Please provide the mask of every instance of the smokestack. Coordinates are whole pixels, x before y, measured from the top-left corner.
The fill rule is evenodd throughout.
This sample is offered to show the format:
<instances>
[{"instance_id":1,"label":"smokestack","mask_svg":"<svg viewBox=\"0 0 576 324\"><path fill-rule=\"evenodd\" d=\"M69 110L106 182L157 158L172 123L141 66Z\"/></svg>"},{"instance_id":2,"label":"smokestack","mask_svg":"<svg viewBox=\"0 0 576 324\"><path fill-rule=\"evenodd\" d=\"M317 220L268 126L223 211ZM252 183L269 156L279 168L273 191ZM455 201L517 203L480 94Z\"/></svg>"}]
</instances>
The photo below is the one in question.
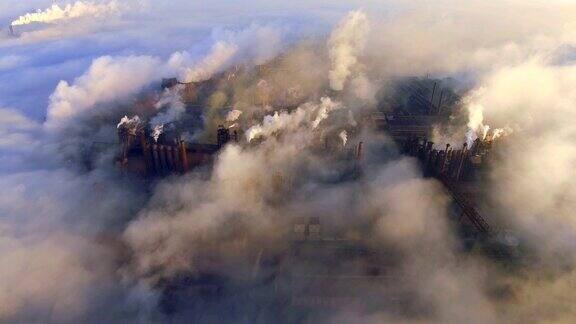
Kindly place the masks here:
<instances>
[{"instance_id":1,"label":"smokestack","mask_svg":"<svg viewBox=\"0 0 576 324\"><path fill-rule=\"evenodd\" d=\"M182 172L185 173L188 171L188 165L187 150L185 141L181 140L180 143L180 151L181 157L180 157L182 165Z\"/></svg>"},{"instance_id":2,"label":"smokestack","mask_svg":"<svg viewBox=\"0 0 576 324\"><path fill-rule=\"evenodd\" d=\"M162 173L165 173L168 169L166 153L166 149L164 145L159 145L158 150L160 158L160 161Z\"/></svg>"},{"instance_id":3,"label":"smokestack","mask_svg":"<svg viewBox=\"0 0 576 324\"><path fill-rule=\"evenodd\" d=\"M140 143L146 167L146 174L150 174L153 170L153 162L150 150L150 147L147 141L146 135L144 131L139 132L140 139Z\"/></svg>"},{"instance_id":4,"label":"smokestack","mask_svg":"<svg viewBox=\"0 0 576 324\"><path fill-rule=\"evenodd\" d=\"M172 146L166 146L166 156L167 164L169 172L173 172L177 169L176 168L173 158L173 150Z\"/></svg>"},{"instance_id":5,"label":"smokestack","mask_svg":"<svg viewBox=\"0 0 576 324\"><path fill-rule=\"evenodd\" d=\"M357 161L360 161L362 157L362 154L363 142L359 142L357 146L356 155Z\"/></svg>"},{"instance_id":6,"label":"smokestack","mask_svg":"<svg viewBox=\"0 0 576 324\"><path fill-rule=\"evenodd\" d=\"M9 32L10 36L14 37L16 36L12 25L9 25Z\"/></svg>"},{"instance_id":7,"label":"smokestack","mask_svg":"<svg viewBox=\"0 0 576 324\"><path fill-rule=\"evenodd\" d=\"M179 143L178 141L174 147L173 145L172 154L172 159L174 163L173 172L176 173L181 171L182 170L182 166L180 158L180 150Z\"/></svg>"},{"instance_id":8,"label":"smokestack","mask_svg":"<svg viewBox=\"0 0 576 324\"><path fill-rule=\"evenodd\" d=\"M449 161L449 155L448 157L449 152L450 144L446 144L446 149L445 149L443 158L440 172L443 176L444 175L446 167Z\"/></svg>"},{"instance_id":9,"label":"smokestack","mask_svg":"<svg viewBox=\"0 0 576 324\"><path fill-rule=\"evenodd\" d=\"M158 145L157 144L153 144L152 147L152 152L154 164L154 168L156 173L159 174L161 173L161 165L160 161Z\"/></svg>"},{"instance_id":10,"label":"smokestack","mask_svg":"<svg viewBox=\"0 0 576 324\"><path fill-rule=\"evenodd\" d=\"M437 86L437 82L434 83L434 84L432 93L430 101L431 105L429 112L429 114L432 114L433 112L434 106L433 101L434 103L434 97Z\"/></svg>"},{"instance_id":11,"label":"smokestack","mask_svg":"<svg viewBox=\"0 0 576 324\"><path fill-rule=\"evenodd\" d=\"M438 114L440 114L441 113L442 103L444 92L444 90L442 90L441 93L438 104Z\"/></svg>"},{"instance_id":12,"label":"smokestack","mask_svg":"<svg viewBox=\"0 0 576 324\"><path fill-rule=\"evenodd\" d=\"M222 125L220 125L218 126L217 135L217 143L219 148L221 148L227 143L230 141L230 131Z\"/></svg>"},{"instance_id":13,"label":"smokestack","mask_svg":"<svg viewBox=\"0 0 576 324\"><path fill-rule=\"evenodd\" d=\"M463 149L462 149L460 158L458 168L456 172L455 179L457 181L459 181L461 176L464 163L468 153L467 150L467 144L466 141L463 145Z\"/></svg>"}]
</instances>

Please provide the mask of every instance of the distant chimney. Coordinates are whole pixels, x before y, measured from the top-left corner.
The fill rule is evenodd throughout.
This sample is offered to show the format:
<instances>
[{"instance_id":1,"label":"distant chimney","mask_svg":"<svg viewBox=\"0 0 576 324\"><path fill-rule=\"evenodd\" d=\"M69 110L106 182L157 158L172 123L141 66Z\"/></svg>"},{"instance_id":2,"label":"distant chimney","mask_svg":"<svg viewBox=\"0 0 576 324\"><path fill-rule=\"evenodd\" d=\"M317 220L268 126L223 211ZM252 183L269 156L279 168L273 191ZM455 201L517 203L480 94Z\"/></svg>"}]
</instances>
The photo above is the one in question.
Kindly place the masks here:
<instances>
[{"instance_id":1,"label":"distant chimney","mask_svg":"<svg viewBox=\"0 0 576 324\"><path fill-rule=\"evenodd\" d=\"M357 146L356 153L356 158L359 162L361 160L362 156L363 142L359 142Z\"/></svg>"},{"instance_id":2,"label":"distant chimney","mask_svg":"<svg viewBox=\"0 0 576 324\"><path fill-rule=\"evenodd\" d=\"M442 90L441 93L438 104L438 114L440 114L441 113L442 103L443 98L444 94L444 90Z\"/></svg>"},{"instance_id":3,"label":"distant chimney","mask_svg":"<svg viewBox=\"0 0 576 324\"><path fill-rule=\"evenodd\" d=\"M180 151L181 157L180 157L182 165L182 172L185 173L187 172L189 167L188 164L187 150L185 141L181 140L183 141L180 141Z\"/></svg>"},{"instance_id":4,"label":"distant chimney","mask_svg":"<svg viewBox=\"0 0 576 324\"><path fill-rule=\"evenodd\" d=\"M432 88L432 97L430 97L430 103L431 103L433 107L434 105L434 95L436 92L436 87L438 86L438 82L434 82L434 88Z\"/></svg>"},{"instance_id":5,"label":"distant chimney","mask_svg":"<svg viewBox=\"0 0 576 324\"><path fill-rule=\"evenodd\" d=\"M152 147L152 157L154 165L154 171L158 174L160 174L162 165L161 167L159 152L159 148L157 144L153 144Z\"/></svg>"},{"instance_id":6,"label":"distant chimney","mask_svg":"<svg viewBox=\"0 0 576 324\"><path fill-rule=\"evenodd\" d=\"M230 141L230 131L222 125L220 125L218 126L217 135L217 143L219 148L223 147L224 145Z\"/></svg>"},{"instance_id":7,"label":"distant chimney","mask_svg":"<svg viewBox=\"0 0 576 324\"><path fill-rule=\"evenodd\" d=\"M463 167L468 154L467 147L467 143L464 143L462 148L459 162L455 177L455 181L459 181L462 176Z\"/></svg>"},{"instance_id":8,"label":"distant chimney","mask_svg":"<svg viewBox=\"0 0 576 324\"><path fill-rule=\"evenodd\" d=\"M9 29L10 36L14 37L16 36L12 25L11 26L10 24Z\"/></svg>"}]
</instances>

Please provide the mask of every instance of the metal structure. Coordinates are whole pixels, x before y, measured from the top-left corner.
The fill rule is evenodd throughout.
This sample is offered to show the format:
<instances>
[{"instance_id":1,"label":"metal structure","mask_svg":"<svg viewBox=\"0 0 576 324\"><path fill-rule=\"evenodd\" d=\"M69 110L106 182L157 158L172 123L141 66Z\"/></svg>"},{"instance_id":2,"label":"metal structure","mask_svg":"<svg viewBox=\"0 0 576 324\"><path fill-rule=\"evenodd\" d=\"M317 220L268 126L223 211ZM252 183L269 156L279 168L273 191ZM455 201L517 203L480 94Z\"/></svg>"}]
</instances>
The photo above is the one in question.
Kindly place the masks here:
<instances>
[{"instance_id":1,"label":"metal structure","mask_svg":"<svg viewBox=\"0 0 576 324\"><path fill-rule=\"evenodd\" d=\"M463 214L481 234L494 234L494 230L461 191L459 187L463 179L471 179L479 166L485 158L486 153L489 143L485 143L477 139L469 150L465 142L462 149L456 150L451 149L448 143L444 150L433 149L434 143L428 140L420 141L417 137L404 143L404 152L409 155L417 157L421 162L425 175L433 177L442 182L451 195L455 203L459 206Z\"/></svg>"}]
</instances>

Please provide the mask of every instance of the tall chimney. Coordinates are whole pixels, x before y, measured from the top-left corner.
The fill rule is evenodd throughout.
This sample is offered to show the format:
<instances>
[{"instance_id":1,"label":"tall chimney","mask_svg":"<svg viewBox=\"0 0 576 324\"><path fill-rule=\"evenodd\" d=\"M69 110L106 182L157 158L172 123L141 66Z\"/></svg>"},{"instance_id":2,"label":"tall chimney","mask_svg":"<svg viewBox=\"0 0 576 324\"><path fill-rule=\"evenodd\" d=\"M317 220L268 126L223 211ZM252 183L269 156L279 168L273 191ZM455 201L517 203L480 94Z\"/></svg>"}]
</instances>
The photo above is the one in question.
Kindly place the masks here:
<instances>
[{"instance_id":1,"label":"tall chimney","mask_svg":"<svg viewBox=\"0 0 576 324\"><path fill-rule=\"evenodd\" d=\"M441 93L438 104L438 114L440 114L441 113L442 103L444 92L444 90L442 90Z\"/></svg>"},{"instance_id":2,"label":"tall chimney","mask_svg":"<svg viewBox=\"0 0 576 324\"><path fill-rule=\"evenodd\" d=\"M11 26L10 24L9 29L10 36L14 37L16 36L12 25Z\"/></svg>"},{"instance_id":3,"label":"tall chimney","mask_svg":"<svg viewBox=\"0 0 576 324\"><path fill-rule=\"evenodd\" d=\"M160 161L162 173L165 173L168 169L166 153L166 147L163 145L159 145L158 150Z\"/></svg>"},{"instance_id":4,"label":"tall chimney","mask_svg":"<svg viewBox=\"0 0 576 324\"><path fill-rule=\"evenodd\" d=\"M356 155L357 161L360 161L362 157L363 142L361 142L363 141L359 142L357 146Z\"/></svg>"},{"instance_id":5,"label":"tall chimney","mask_svg":"<svg viewBox=\"0 0 576 324\"><path fill-rule=\"evenodd\" d=\"M445 149L443 158L440 173L443 175L445 171L447 163L449 162L448 157L449 159L448 155L450 146L450 144L446 144L446 149Z\"/></svg>"},{"instance_id":6,"label":"tall chimney","mask_svg":"<svg viewBox=\"0 0 576 324\"><path fill-rule=\"evenodd\" d=\"M457 181L459 181L461 176L464 163L468 153L467 148L467 143L464 143L463 145L463 149L462 149L458 167L456 172L455 179Z\"/></svg>"},{"instance_id":7,"label":"tall chimney","mask_svg":"<svg viewBox=\"0 0 576 324\"><path fill-rule=\"evenodd\" d=\"M182 168L182 172L185 173L188 171L188 160L187 153L186 142L182 140L180 142L180 149Z\"/></svg>"},{"instance_id":8,"label":"tall chimney","mask_svg":"<svg viewBox=\"0 0 576 324\"><path fill-rule=\"evenodd\" d=\"M166 155L167 165L169 172L174 172L176 169L175 162L174 164L173 156L172 152L173 150L172 146L168 145L167 147L166 145Z\"/></svg>"},{"instance_id":9,"label":"tall chimney","mask_svg":"<svg viewBox=\"0 0 576 324\"><path fill-rule=\"evenodd\" d=\"M437 82L434 83L434 84L432 93L430 101L430 105L429 114L431 114L433 113L434 105L434 97L437 86Z\"/></svg>"},{"instance_id":10,"label":"tall chimney","mask_svg":"<svg viewBox=\"0 0 576 324\"><path fill-rule=\"evenodd\" d=\"M230 134L229 130L221 125L218 126L217 135L217 144L219 148L221 148L227 143L230 141Z\"/></svg>"},{"instance_id":11,"label":"tall chimney","mask_svg":"<svg viewBox=\"0 0 576 324\"><path fill-rule=\"evenodd\" d=\"M154 169L157 174L160 174L161 172L161 166L159 154L159 149L157 144L153 144L152 147L152 154L154 165Z\"/></svg>"},{"instance_id":12,"label":"tall chimney","mask_svg":"<svg viewBox=\"0 0 576 324\"><path fill-rule=\"evenodd\" d=\"M140 139L140 143L146 167L146 173L149 174L153 171L153 162L150 150L150 147L147 141L146 135L144 131L139 132Z\"/></svg>"}]
</instances>

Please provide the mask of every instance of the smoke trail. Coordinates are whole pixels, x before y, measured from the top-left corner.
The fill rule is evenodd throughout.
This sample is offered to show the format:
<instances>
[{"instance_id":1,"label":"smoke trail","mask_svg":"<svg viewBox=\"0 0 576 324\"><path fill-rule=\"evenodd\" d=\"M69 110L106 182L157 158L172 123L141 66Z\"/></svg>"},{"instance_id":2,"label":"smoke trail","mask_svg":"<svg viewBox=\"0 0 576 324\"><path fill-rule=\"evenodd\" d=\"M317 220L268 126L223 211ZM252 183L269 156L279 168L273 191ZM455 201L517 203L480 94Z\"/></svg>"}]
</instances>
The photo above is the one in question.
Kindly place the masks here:
<instances>
[{"instance_id":1,"label":"smoke trail","mask_svg":"<svg viewBox=\"0 0 576 324\"><path fill-rule=\"evenodd\" d=\"M242 113L242 111L238 110L232 110L227 114L226 119L226 121L229 122L233 122L237 121L240 117Z\"/></svg>"},{"instance_id":2,"label":"smoke trail","mask_svg":"<svg viewBox=\"0 0 576 324\"><path fill-rule=\"evenodd\" d=\"M251 127L246 132L246 139L249 142L258 137L267 137L283 130L288 130L293 131L299 128L303 124L307 124L313 129L317 128L322 121L326 119L331 111L341 108L341 104L333 101L328 97L322 97L319 105L307 103L299 107L291 113L284 111L280 112L276 111L273 115L266 115L262 123Z\"/></svg>"},{"instance_id":3,"label":"smoke trail","mask_svg":"<svg viewBox=\"0 0 576 324\"><path fill-rule=\"evenodd\" d=\"M483 107L479 105L472 104L467 106L469 116L468 125L467 123L468 130L466 134L466 141L469 147L471 147L472 143L477 138L484 140L486 137L491 126L484 124Z\"/></svg>"},{"instance_id":4,"label":"smoke trail","mask_svg":"<svg viewBox=\"0 0 576 324\"><path fill-rule=\"evenodd\" d=\"M155 141L157 142L160 136L164 131L164 124L155 124L157 125L153 126L152 133L151 135L154 140Z\"/></svg>"},{"instance_id":5,"label":"smoke trail","mask_svg":"<svg viewBox=\"0 0 576 324\"><path fill-rule=\"evenodd\" d=\"M120 121L117 126L117 128L119 128L123 126L132 129L138 128L141 122L139 117L137 116L131 117L133 118L129 118L126 116L124 116Z\"/></svg>"},{"instance_id":6,"label":"smoke trail","mask_svg":"<svg viewBox=\"0 0 576 324\"><path fill-rule=\"evenodd\" d=\"M62 8L59 5L55 4L43 11L38 10L37 12L32 13L28 13L11 22L12 27L13 26L25 25L37 22L40 23L54 23L87 16L96 17L119 12L124 8L115 0L114 0L107 3L99 4L92 2L77 1Z\"/></svg>"},{"instance_id":7,"label":"smoke trail","mask_svg":"<svg viewBox=\"0 0 576 324\"><path fill-rule=\"evenodd\" d=\"M163 130L163 125L179 120L185 112L185 105L182 101L182 97L181 93L184 87L179 85L170 89L166 89L162 94L161 97L155 105L155 109L163 111L158 112L155 116L151 118L150 123L151 127L156 131L161 131L157 135L158 137Z\"/></svg>"},{"instance_id":8,"label":"smoke trail","mask_svg":"<svg viewBox=\"0 0 576 324\"><path fill-rule=\"evenodd\" d=\"M329 73L330 85L333 90L342 90L347 79L358 67L358 57L364 49L369 28L368 17L361 11L355 11L350 13L343 19L332 33L328 42L329 54L332 65Z\"/></svg>"},{"instance_id":9,"label":"smoke trail","mask_svg":"<svg viewBox=\"0 0 576 324\"><path fill-rule=\"evenodd\" d=\"M98 105L128 98L139 91L161 73L162 64L156 58L145 56L115 57L105 56L94 60L88 71L80 77L76 78L72 84L61 80L51 97L47 111L47 121L45 125L48 129L56 130L73 125L76 119L80 117L85 117Z\"/></svg>"},{"instance_id":10,"label":"smoke trail","mask_svg":"<svg viewBox=\"0 0 576 324\"><path fill-rule=\"evenodd\" d=\"M236 45L224 42L217 42L212 48L211 52L204 59L191 68L186 68L183 74L184 82L196 82L209 79L214 73L218 72L227 67L227 65L239 49Z\"/></svg>"},{"instance_id":11,"label":"smoke trail","mask_svg":"<svg viewBox=\"0 0 576 324\"><path fill-rule=\"evenodd\" d=\"M348 139L348 135L346 131L347 130L343 130L343 131L339 133L339 136L342 141L342 146L346 146Z\"/></svg>"}]
</instances>

